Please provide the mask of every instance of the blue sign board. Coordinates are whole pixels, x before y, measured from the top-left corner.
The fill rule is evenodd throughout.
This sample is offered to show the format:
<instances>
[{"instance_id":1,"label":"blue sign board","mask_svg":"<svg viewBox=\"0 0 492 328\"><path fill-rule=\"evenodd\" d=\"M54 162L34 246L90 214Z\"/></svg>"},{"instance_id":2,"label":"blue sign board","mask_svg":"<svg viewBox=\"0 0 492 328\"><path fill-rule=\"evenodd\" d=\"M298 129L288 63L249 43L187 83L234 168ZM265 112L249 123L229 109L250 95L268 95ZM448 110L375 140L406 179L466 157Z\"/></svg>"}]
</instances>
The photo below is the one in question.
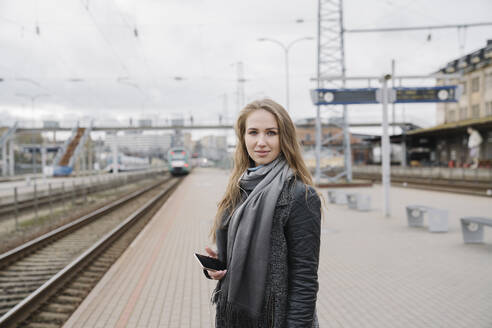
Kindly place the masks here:
<instances>
[{"instance_id":1,"label":"blue sign board","mask_svg":"<svg viewBox=\"0 0 492 328\"><path fill-rule=\"evenodd\" d=\"M411 88L397 87L393 89L396 91L396 99L395 103L412 103L441 102L454 102L458 101L459 95L457 86L441 86L437 87L417 87Z\"/></svg>"},{"instance_id":2,"label":"blue sign board","mask_svg":"<svg viewBox=\"0 0 492 328\"><path fill-rule=\"evenodd\" d=\"M314 105L329 105L362 104L374 104L378 103L376 98L376 94L377 88L361 88L357 89L318 89L312 90L311 94Z\"/></svg>"},{"instance_id":3,"label":"blue sign board","mask_svg":"<svg viewBox=\"0 0 492 328\"><path fill-rule=\"evenodd\" d=\"M458 101L460 94L459 90L457 86L440 86L436 87L413 87L411 88L399 87L387 89L393 96L389 96L390 102L401 103L417 103L440 102L454 102ZM336 105L359 104L373 104L380 103L380 89L376 88L339 89L328 89L320 88L311 91L311 95L314 105Z\"/></svg>"}]
</instances>

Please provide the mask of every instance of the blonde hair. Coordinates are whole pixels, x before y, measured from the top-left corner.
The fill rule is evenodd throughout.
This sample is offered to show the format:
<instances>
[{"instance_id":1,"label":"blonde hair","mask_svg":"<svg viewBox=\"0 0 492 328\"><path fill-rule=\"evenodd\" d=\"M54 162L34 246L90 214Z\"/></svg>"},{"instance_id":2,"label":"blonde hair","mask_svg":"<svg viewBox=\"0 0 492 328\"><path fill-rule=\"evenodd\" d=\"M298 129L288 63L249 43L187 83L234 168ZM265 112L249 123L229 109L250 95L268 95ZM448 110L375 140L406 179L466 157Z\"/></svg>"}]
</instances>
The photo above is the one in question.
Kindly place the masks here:
<instances>
[{"instance_id":1,"label":"blonde hair","mask_svg":"<svg viewBox=\"0 0 492 328\"><path fill-rule=\"evenodd\" d=\"M270 99L262 99L250 103L241 110L235 126L235 130L238 140L235 151L234 158L234 165L224 196L218 204L218 210L210 234L213 242L215 242L216 236L216 231L222 223L223 216L227 213L231 214L240 201L240 193L239 180L244 171L250 166L250 158L248 154L245 142L246 122L247 118L253 111L260 110L264 110L270 113L275 117L278 127L280 150L296 178L300 179L306 185L313 186L312 177L305 164L301 152L301 148L297 139L295 127L288 113L281 105Z\"/></svg>"}]
</instances>

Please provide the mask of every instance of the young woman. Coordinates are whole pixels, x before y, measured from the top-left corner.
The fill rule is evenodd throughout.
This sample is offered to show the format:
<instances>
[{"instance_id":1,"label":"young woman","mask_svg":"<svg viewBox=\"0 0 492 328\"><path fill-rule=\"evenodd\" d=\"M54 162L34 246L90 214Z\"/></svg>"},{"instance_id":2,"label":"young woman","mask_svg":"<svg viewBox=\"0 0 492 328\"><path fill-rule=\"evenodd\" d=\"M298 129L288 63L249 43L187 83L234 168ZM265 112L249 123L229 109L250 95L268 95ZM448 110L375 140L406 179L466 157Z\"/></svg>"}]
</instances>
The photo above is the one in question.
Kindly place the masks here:
<instances>
[{"instance_id":1,"label":"young woman","mask_svg":"<svg viewBox=\"0 0 492 328\"><path fill-rule=\"evenodd\" d=\"M211 235L217 246L217 253L207 247L206 251L226 264L227 269L222 271L204 271L207 277L219 281L212 299L216 306L216 328L257 327L318 327L315 309L318 286L317 272L319 259L321 206L319 197L312 186L312 180L302 158L293 123L285 109L273 100L265 99L250 103L241 111L236 124L236 132L238 139L233 170L224 196L220 202Z\"/></svg>"}]
</instances>

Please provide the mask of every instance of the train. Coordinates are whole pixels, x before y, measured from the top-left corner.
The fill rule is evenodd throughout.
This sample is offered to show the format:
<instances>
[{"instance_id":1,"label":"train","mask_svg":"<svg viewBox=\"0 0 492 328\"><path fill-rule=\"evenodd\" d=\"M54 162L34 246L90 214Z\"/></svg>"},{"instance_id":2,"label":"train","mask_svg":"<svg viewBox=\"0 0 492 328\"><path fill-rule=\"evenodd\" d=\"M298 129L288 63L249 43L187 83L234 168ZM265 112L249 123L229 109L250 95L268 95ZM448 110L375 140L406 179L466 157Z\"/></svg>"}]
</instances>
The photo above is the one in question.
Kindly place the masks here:
<instances>
[{"instance_id":1,"label":"train","mask_svg":"<svg viewBox=\"0 0 492 328\"><path fill-rule=\"evenodd\" d=\"M173 176L181 175L185 175L191 172L192 166L191 160L191 156L190 152L183 147L174 147L169 149L167 159L168 159L169 171Z\"/></svg>"},{"instance_id":2,"label":"train","mask_svg":"<svg viewBox=\"0 0 492 328\"><path fill-rule=\"evenodd\" d=\"M136 171L140 170L144 170L150 168L150 163L148 158L137 157L133 156L129 156L122 154L118 154L118 162L116 168L119 172ZM113 157L108 155L107 161L107 165L105 169L108 172L113 172Z\"/></svg>"}]
</instances>

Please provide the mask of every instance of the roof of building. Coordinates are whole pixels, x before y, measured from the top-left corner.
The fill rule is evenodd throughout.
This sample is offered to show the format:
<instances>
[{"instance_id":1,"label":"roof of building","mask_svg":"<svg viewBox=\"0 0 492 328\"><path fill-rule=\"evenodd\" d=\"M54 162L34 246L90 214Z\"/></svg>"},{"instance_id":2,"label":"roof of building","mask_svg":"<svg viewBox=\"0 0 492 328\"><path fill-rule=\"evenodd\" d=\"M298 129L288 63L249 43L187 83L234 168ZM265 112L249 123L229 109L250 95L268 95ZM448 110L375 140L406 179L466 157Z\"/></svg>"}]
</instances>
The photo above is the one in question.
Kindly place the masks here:
<instances>
[{"instance_id":1,"label":"roof of building","mask_svg":"<svg viewBox=\"0 0 492 328\"><path fill-rule=\"evenodd\" d=\"M492 115L487 117L473 119L463 120L455 122L450 122L434 126L429 128L425 128L408 131L407 135L411 136L416 135L430 134L439 133L450 131L450 132L457 129L465 129L470 126L478 128L492 128Z\"/></svg>"},{"instance_id":2,"label":"roof of building","mask_svg":"<svg viewBox=\"0 0 492 328\"><path fill-rule=\"evenodd\" d=\"M461 73L466 74L492 64L492 40L488 40L486 46L454 60L448 63L445 67L440 69L439 72L446 73Z\"/></svg>"},{"instance_id":3,"label":"roof of building","mask_svg":"<svg viewBox=\"0 0 492 328\"><path fill-rule=\"evenodd\" d=\"M410 131L407 131L406 136L421 136L441 134L445 134L449 133L452 134L459 130L463 132L469 127L481 129L492 129L492 116L482 118L465 120L456 122L452 122L439 125L428 128L423 128ZM400 143L405 135L400 134L398 135L391 135L389 140L393 143ZM373 136L369 137L363 138L364 141L372 143L379 143L381 139L381 136Z\"/></svg>"}]
</instances>

